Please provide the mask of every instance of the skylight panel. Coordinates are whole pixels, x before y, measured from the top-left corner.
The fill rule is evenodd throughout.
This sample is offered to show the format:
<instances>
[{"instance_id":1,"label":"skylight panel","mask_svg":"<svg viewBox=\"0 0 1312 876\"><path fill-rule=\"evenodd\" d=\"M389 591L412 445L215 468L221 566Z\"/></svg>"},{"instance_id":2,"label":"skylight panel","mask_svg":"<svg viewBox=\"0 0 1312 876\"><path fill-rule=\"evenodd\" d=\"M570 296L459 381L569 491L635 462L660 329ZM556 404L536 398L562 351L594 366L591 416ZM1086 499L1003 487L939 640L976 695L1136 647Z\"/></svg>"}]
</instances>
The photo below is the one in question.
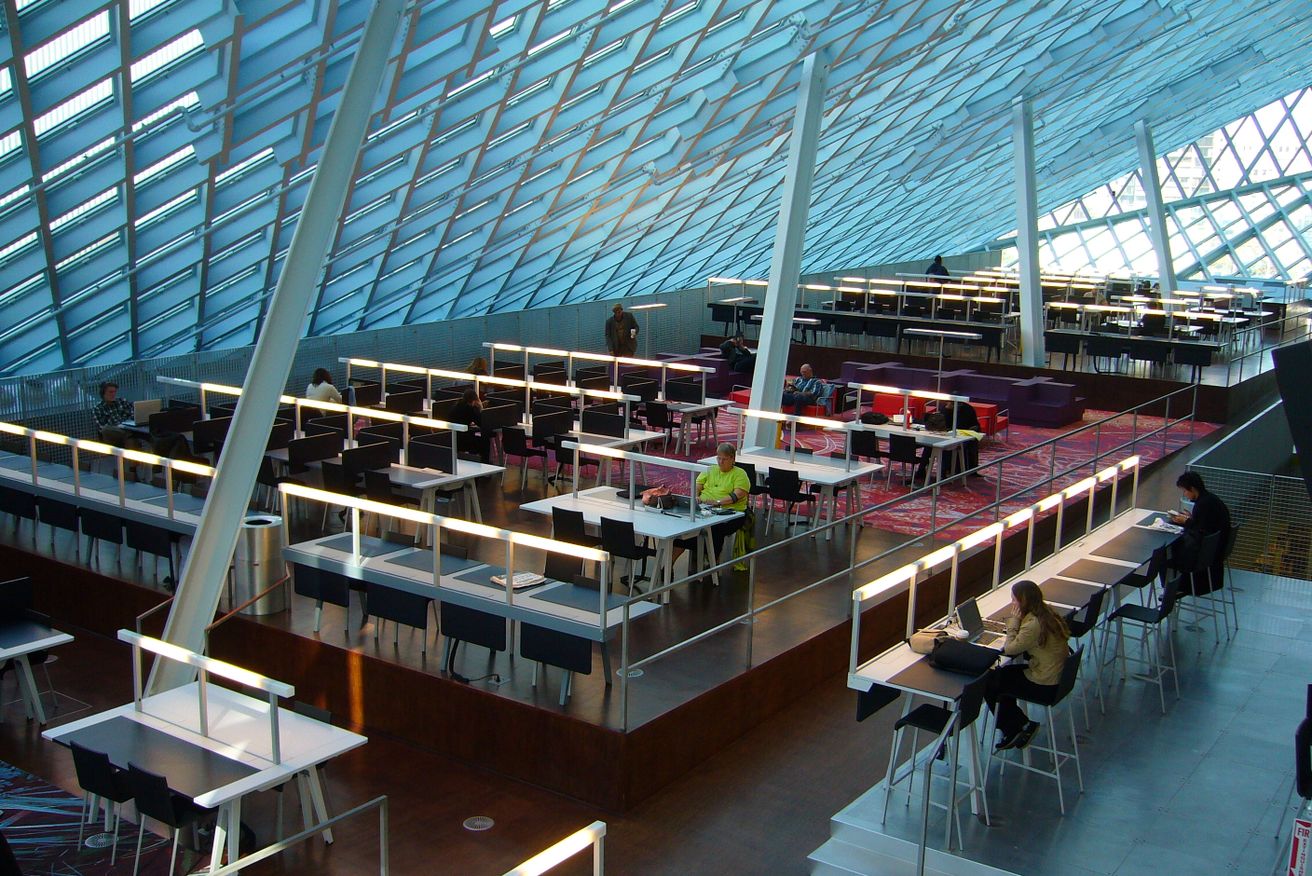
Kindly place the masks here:
<instances>
[{"instance_id":1,"label":"skylight panel","mask_svg":"<svg viewBox=\"0 0 1312 876\"><path fill-rule=\"evenodd\" d=\"M17 240L1 249L0 250L0 264L2 264L12 257L29 248L35 245L37 241L37 235L35 231L21 237Z\"/></svg>"},{"instance_id":2,"label":"skylight panel","mask_svg":"<svg viewBox=\"0 0 1312 876\"><path fill-rule=\"evenodd\" d=\"M112 234L104 237L74 253L55 265L56 272L63 271L91 258L116 245L119 240L119 235L117 231Z\"/></svg>"},{"instance_id":3,"label":"skylight panel","mask_svg":"<svg viewBox=\"0 0 1312 876\"><path fill-rule=\"evenodd\" d=\"M530 47L527 51L527 56L532 56L547 50L556 45L570 38L574 32L573 28L569 28L548 38L545 40Z\"/></svg>"},{"instance_id":4,"label":"skylight panel","mask_svg":"<svg viewBox=\"0 0 1312 876\"><path fill-rule=\"evenodd\" d=\"M658 27L662 27L674 22L697 9L699 5L700 0L691 0L691 1L663 16L658 23Z\"/></svg>"},{"instance_id":5,"label":"skylight panel","mask_svg":"<svg viewBox=\"0 0 1312 876\"><path fill-rule=\"evenodd\" d=\"M108 138L97 143L77 156L59 165L42 175L43 182L53 180L86 164L113 148L115 142L113 138Z\"/></svg>"},{"instance_id":6,"label":"skylight panel","mask_svg":"<svg viewBox=\"0 0 1312 876\"><path fill-rule=\"evenodd\" d=\"M204 47L203 38L199 30L194 29L133 63L130 67L130 78L133 85L141 82L158 73L186 56L202 51Z\"/></svg>"},{"instance_id":7,"label":"skylight panel","mask_svg":"<svg viewBox=\"0 0 1312 876\"><path fill-rule=\"evenodd\" d=\"M132 129L134 133L150 126L179 110L185 110L198 105L200 101L197 93L192 91L164 106L152 113L133 123Z\"/></svg>"},{"instance_id":8,"label":"skylight panel","mask_svg":"<svg viewBox=\"0 0 1312 876\"><path fill-rule=\"evenodd\" d=\"M518 16L512 16L494 24L490 27L488 32L490 36L496 39L503 37L512 33L518 22Z\"/></svg>"},{"instance_id":9,"label":"skylight panel","mask_svg":"<svg viewBox=\"0 0 1312 876\"><path fill-rule=\"evenodd\" d=\"M495 147L513 138L519 134L532 127L532 121L519 124L502 134L489 141L488 147Z\"/></svg>"},{"instance_id":10,"label":"skylight panel","mask_svg":"<svg viewBox=\"0 0 1312 876\"><path fill-rule=\"evenodd\" d=\"M486 82L494 76L496 71L495 69L491 69L450 90L445 96L448 99L452 98Z\"/></svg>"},{"instance_id":11,"label":"skylight panel","mask_svg":"<svg viewBox=\"0 0 1312 876\"><path fill-rule=\"evenodd\" d=\"M102 11L28 53L24 58L24 67L28 78L33 79L81 51L109 37L109 11Z\"/></svg>"},{"instance_id":12,"label":"skylight panel","mask_svg":"<svg viewBox=\"0 0 1312 876\"><path fill-rule=\"evenodd\" d=\"M157 176L193 158L195 154L194 149L190 144L175 152L156 163L144 169L134 176L133 180L134 184L139 186Z\"/></svg>"},{"instance_id":13,"label":"skylight panel","mask_svg":"<svg viewBox=\"0 0 1312 876\"><path fill-rule=\"evenodd\" d=\"M608 56L623 49L628 38L621 38L608 44L585 56L582 62L582 66L586 68L598 62Z\"/></svg>"},{"instance_id":14,"label":"skylight panel","mask_svg":"<svg viewBox=\"0 0 1312 876\"><path fill-rule=\"evenodd\" d=\"M275 160L273 149L269 147L259 152L216 175L214 181L216 187L232 182L251 171Z\"/></svg>"},{"instance_id":15,"label":"skylight panel","mask_svg":"<svg viewBox=\"0 0 1312 876\"><path fill-rule=\"evenodd\" d=\"M71 99L57 106L34 120L33 124L37 138L97 106L109 101L114 93L111 80L105 79L80 93Z\"/></svg>"},{"instance_id":16,"label":"skylight panel","mask_svg":"<svg viewBox=\"0 0 1312 876\"><path fill-rule=\"evenodd\" d=\"M174 4L177 0L129 0L129 17L134 24L138 20L166 7Z\"/></svg>"},{"instance_id":17,"label":"skylight panel","mask_svg":"<svg viewBox=\"0 0 1312 876\"><path fill-rule=\"evenodd\" d=\"M51 220L50 227L52 232L57 232L107 204L112 203L118 200L117 188L111 188L97 195L66 213Z\"/></svg>"},{"instance_id":18,"label":"skylight panel","mask_svg":"<svg viewBox=\"0 0 1312 876\"><path fill-rule=\"evenodd\" d=\"M198 199L197 191L193 188L173 199L141 216L136 223L136 228L142 229L156 222L194 202Z\"/></svg>"},{"instance_id":19,"label":"skylight panel","mask_svg":"<svg viewBox=\"0 0 1312 876\"><path fill-rule=\"evenodd\" d=\"M531 96L549 87L552 83L554 77L547 77L510 96L506 102L506 106L513 106L525 100Z\"/></svg>"},{"instance_id":20,"label":"skylight panel","mask_svg":"<svg viewBox=\"0 0 1312 876\"><path fill-rule=\"evenodd\" d=\"M20 202L30 191L30 186L24 183L23 185L0 197L0 212L6 211L12 206Z\"/></svg>"}]
</instances>

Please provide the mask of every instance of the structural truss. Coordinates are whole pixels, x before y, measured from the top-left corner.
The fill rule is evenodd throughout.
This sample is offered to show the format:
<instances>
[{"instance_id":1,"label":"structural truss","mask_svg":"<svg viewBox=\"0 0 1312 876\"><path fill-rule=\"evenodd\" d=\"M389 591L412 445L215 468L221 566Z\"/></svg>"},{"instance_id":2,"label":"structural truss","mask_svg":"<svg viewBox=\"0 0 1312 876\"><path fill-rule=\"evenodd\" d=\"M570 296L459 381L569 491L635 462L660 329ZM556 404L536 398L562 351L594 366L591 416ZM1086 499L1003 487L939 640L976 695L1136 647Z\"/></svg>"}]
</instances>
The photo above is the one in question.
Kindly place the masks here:
<instances>
[{"instance_id":1,"label":"structural truss","mask_svg":"<svg viewBox=\"0 0 1312 876\"><path fill-rule=\"evenodd\" d=\"M1244 279L1288 280L1304 278L1312 271L1312 150L1307 139L1312 133L1312 90L1302 89L1158 159L1158 166L1174 268L1178 278L1192 280ZM1046 267L1064 270L1093 269L1101 273L1120 272L1155 275L1159 269L1149 236L1146 203L1141 177L1137 169L1048 213L1040 220L1040 257ZM1004 263L1015 262L1013 249L1004 256Z\"/></svg>"},{"instance_id":2,"label":"structural truss","mask_svg":"<svg viewBox=\"0 0 1312 876\"><path fill-rule=\"evenodd\" d=\"M318 335L665 290L696 284L710 274L759 275L768 264L801 58L818 51L831 64L803 269L807 272L974 248L1014 226L1009 108L1021 96L1034 102L1040 206L1065 202L1132 167L1132 122L1147 117L1162 148L1175 148L1306 83L1301 58L1312 24L1305 0L1261 0L1239 5L1198 0L903 0L840 2L796 0L418 0L409 6L305 331ZM34 371L252 343L290 240L369 7L367 0L3 0L0 74L0 372Z\"/></svg>"}]
</instances>

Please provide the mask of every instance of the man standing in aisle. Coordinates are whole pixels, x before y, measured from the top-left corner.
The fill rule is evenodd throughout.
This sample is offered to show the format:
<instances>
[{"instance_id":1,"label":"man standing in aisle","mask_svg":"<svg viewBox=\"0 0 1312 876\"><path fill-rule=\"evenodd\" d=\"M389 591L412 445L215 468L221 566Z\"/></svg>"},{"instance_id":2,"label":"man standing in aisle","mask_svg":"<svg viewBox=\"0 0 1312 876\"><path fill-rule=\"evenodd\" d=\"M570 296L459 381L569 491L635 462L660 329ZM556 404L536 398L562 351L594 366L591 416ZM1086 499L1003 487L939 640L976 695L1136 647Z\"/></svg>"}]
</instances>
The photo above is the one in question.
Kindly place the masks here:
<instances>
[{"instance_id":1,"label":"man standing in aisle","mask_svg":"<svg viewBox=\"0 0 1312 876\"><path fill-rule=\"evenodd\" d=\"M933 262L926 268L924 273L928 276L936 278L938 282L945 282L950 275L948 270L943 263L943 256L939 255L934 257Z\"/></svg>"},{"instance_id":2,"label":"man standing in aisle","mask_svg":"<svg viewBox=\"0 0 1312 876\"><path fill-rule=\"evenodd\" d=\"M613 307L613 318L606 321L605 333L607 349L612 356L632 357L636 354L637 345L638 325L635 318L630 314L625 312L622 304L617 302Z\"/></svg>"}]
</instances>

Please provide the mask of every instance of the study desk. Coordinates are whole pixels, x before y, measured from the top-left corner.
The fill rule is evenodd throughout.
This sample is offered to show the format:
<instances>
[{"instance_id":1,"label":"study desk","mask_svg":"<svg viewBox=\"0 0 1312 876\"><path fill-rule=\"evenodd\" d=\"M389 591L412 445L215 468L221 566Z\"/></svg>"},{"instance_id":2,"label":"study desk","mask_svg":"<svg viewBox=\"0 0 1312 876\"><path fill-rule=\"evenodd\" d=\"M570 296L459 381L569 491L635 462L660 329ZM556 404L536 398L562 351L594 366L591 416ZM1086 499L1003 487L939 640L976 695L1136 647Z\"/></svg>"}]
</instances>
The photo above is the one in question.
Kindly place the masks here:
<instances>
[{"instance_id":1,"label":"study desk","mask_svg":"<svg viewBox=\"0 0 1312 876\"><path fill-rule=\"evenodd\" d=\"M665 402L670 413L679 415L679 439L676 445L676 452L691 453L691 425L694 418L709 415L712 425L713 438L718 442L718 430L716 426L716 419L721 410L733 404L732 400L707 397L704 402Z\"/></svg>"},{"instance_id":2,"label":"study desk","mask_svg":"<svg viewBox=\"0 0 1312 876\"><path fill-rule=\"evenodd\" d=\"M812 527L817 526L824 508L828 503L827 523L837 518L837 490L849 489L849 508L861 508L861 479L884 469L883 464L863 462L853 458L849 466L844 457L817 456L812 454L796 454L792 460L788 450L755 446L738 449L736 459L754 465L758 475L764 476L769 468L796 471L801 481L813 484L820 488L820 497L813 512ZM716 463L716 456L700 459L703 464L712 465ZM826 539L832 539L832 529L826 533Z\"/></svg>"},{"instance_id":3,"label":"study desk","mask_svg":"<svg viewBox=\"0 0 1312 876\"><path fill-rule=\"evenodd\" d=\"M914 438L917 444L930 450L929 471L937 471L940 479L945 477L945 454L951 454L955 462L957 472L964 472L966 468L964 447L973 437L950 432L936 432L925 429L909 428L893 420L886 424L866 427L866 431L872 431L886 440L893 435Z\"/></svg>"},{"instance_id":4,"label":"study desk","mask_svg":"<svg viewBox=\"0 0 1312 876\"><path fill-rule=\"evenodd\" d=\"M89 471L78 471L76 483L71 466L41 461L37 463L37 473L34 481L30 456L0 451L0 483L34 496L53 499L185 535L192 534L199 522L204 499L184 493L173 491L172 498L163 488L125 478L120 499L119 484L116 477Z\"/></svg>"},{"instance_id":5,"label":"study desk","mask_svg":"<svg viewBox=\"0 0 1312 876\"><path fill-rule=\"evenodd\" d=\"M454 488L459 490L473 521L482 522L481 508L477 488L477 480L504 473L504 466L459 459L454 473L393 463L388 470L390 482L395 486L416 491L420 494L420 510L435 513L436 493Z\"/></svg>"},{"instance_id":6,"label":"study desk","mask_svg":"<svg viewBox=\"0 0 1312 876\"><path fill-rule=\"evenodd\" d=\"M34 718L43 726L47 720L32 673L29 658L33 652L52 648L73 641L72 635L53 629L45 623L29 619L20 619L0 624L0 664L12 659L17 663L20 688L28 719Z\"/></svg>"},{"instance_id":7,"label":"study desk","mask_svg":"<svg viewBox=\"0 0 1312 876\"><path fill-rule=\"evenodd\" d=\"M278 711L280 762L274 764L270 734L269 703L215 684L207 684L208 734L200 733L197 681L142 699L140 712L132 702L43 732L43 738L66 745L73 741L108 754L116 767L126 768L129 762L165 776L171 789L194 799L202 808L219 809L210 866L216 870L226 849L229 860L237 860L242 799L248 794L273 788L294 779L311 807L302 802L303 823L306 829L329 818L316 768L324 762L364 744L368 738L280 707ZM331 842L331 831L324 831L324 839Z\"/></svg>"},{"instance_id":8,"label":"study desk","mask_svg":"<svg viewBox=\"0 0 1312 876\"><path fill-rule=\"evenodd\" d=\"M607 593L607 611L603 622L599 592L556 580L507 594L506 588L491 584L486 578L505 570L479 561L444 562L437 587L434 583L433 551L361 536L365 556L358 559L351 553L351 533L341 533L287 546L282 550L286 561L340 574L352 579L376 584L517 621L521 621L598 642L604 642L610 630L623 625L623 598ZM658 610L659 606L645 602L630 606L630 619Z\"/></svg>"},{"instance_id":9,"label":"study desk","mask_svg":"<svg viewBox=\"0 0 1312 876\"><path fill-rule=\"evenodd\" d=\"M581 512L587 525L600 526L601 517L633 523L635 535L655 540L657 544L654 564L660 572L662 586L673 582L673 553L675 540L697 536L699 551L714 564L719 560L712 556L710 530L713 526L733 520L742 520L743 513L709 514L698 511L696 518L690 518L687 512L662 511L643 505L639 498L631 511L628 500L619 498L617 487L600 486L587 490L583 490L575 497L571 492L541 499L521 505L522 510L549 516L556 507Z\"/></svg>"},{"instance_id":10,"label":"study desk","mask_svg":"<svg viewBox=\"0 0 1312 876\"><path fill-rule=\"evenodd\" d=\"M583 444L597 445L614 449L629 449L638 448L652 440L666 437L665 433L630 427L626 436L619 437L585 432L581 431L579 422L576 418L573 428L568 432L553 436L557 439L574 441ZM610 484L612 459L606 457L598 460L598 484ZM527 437L531 436L531 427L520 424L513 427L525 432Z\"/></svg>"}]
</instances>

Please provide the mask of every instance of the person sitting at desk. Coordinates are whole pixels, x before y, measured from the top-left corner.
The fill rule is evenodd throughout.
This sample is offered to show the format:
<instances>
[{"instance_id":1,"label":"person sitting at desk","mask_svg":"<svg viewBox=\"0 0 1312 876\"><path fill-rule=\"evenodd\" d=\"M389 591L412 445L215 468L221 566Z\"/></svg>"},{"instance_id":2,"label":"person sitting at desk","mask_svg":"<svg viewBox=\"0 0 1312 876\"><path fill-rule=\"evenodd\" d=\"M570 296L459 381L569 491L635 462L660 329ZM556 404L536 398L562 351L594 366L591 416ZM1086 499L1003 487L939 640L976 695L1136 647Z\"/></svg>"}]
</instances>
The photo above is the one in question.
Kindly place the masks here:
<instances>
[{"instance_id":1,"label":"person sitting at desk","mask_svg":"<svg viewBox=\"0 0 1312 876\"><path fill-rule=\"evenodd\" d=\"M969 433L964 435L968 439L962 446L962 453L966 470L975 469L979 464L979 453L980 439L983 434L978 416L973 406L966 402L945 401L938 404L937 411L943 415L942 424L945 430L951 430L954 422L954 412L956 426L958 433ZM956 473L954 454L951 462L945 467L949 470L944 473L950 475ZM982 476L977 472L974 476Z\"/></svg>"},{"instance_id":2,"label":"person sitting at desk","mask_svg":"<svg viewBox=\"0 0 1312 876\"><path fill-rule=\"evenodd\" d=\"M1176 485L1183 499L1193 503L1190 513L1172 512L1170 516L1172 522L1183 527L1182 537L1173 545L1170 565L1177 570L1192 571L1197 567L1199 551L1203 537L1219 533L1223 542L1232 525L1229 509L1220 498L1206 489L1203 479L1197 472L1185 471L1177 478ZM1203 595L1213 589L1204 581L1193 580L1184 583L1183 594ZM1222 581L1224 561L1219 548L1211 569L1211 581Z\"/></svg>"},{"instance_id":3,"label":"person sitting at desk","mask_svg":"<svg viewBox=\"0 0 1312 876\"><path fill-rule=\"evenodd\" d=\"M732 511L746 512L751 483L745 471L736 465L736 447L730 442L718 444L715 464L699 475L696 481L698 492L697 501L718 508L723 508ZM729 520L713 525L710 530L714 555L718 561L725 539L739 530L754 523L752 515L748 514L742 518ZM696 538L676 539L672 560L676 561L686 549L696 546Z\"/></svg>"},{"instance_id":4,"label":"person sitting at desk","mask_svg":"<svg viewBox=\"0 0 1312 876\"><path fill-rule=\"evenodd\" d=\"M446 418L449 422L467 425L470 430L457 439L457 443L478 454L481 461L487 463L490 459L490 441L487 435L483 433L481 421L483 404L477 392L472 387L465 389L460 400L451 410Z\"/></svg>"},{"instance_id":5,"label":"person sitting at desk","mask_svg":"<svg viewBox=\"0 0 1312 876\"><path fill-rule=\"evenodd\" d=\"M132 447L128 433L120 425L133 417L134 407L131 401L117 397L119 385L111 381L101 382L99 388L100 402L93 407L91 413L101 440L109 444L120 447Z\"/></svg>"},{"instance_id":6,"label":"person sitting at desk","mask_svg":"<svg viewBox=\"0 0 1312 876\"><path fill-rule=\"evenodd\" d=\"M1069 650L1069 630L1064 620L1047 605L1037 584L1029 580L1020 580L1012 586L1011 613L1006 622L1006 637L1001 652L1012 657L1028 656L1028 663L1012 662L1005 666L991 670L986 686L985 698L994 714L1001 739L995 747L996 751L1027 747L1040 725L1030 720L1017 703L1017 697L1035 699L1050 694L1059 682Z\"/></svg>"},{"instance_id":7,"label":"person sitting at desk","mask_svg":"<svg viewBox=\"0 0 1312 876\"><path fill-rule=\"evenodd\" d=\"M342 404L342 397L340 393L332 383L330 372L324 368L318 368L313 373L311 381L307 386L305 394L306 398L321 402L328 402L338 404Z\"/></svg>"},{"instance_id":8,"label":"person sitting at desk","mask_svg":"<svg viewBox=\"0 0 1312 876\"><path fill-rule=\"evenodd\" d=\"M794 380L787 383L784 388L782 403L785 408L792 406L796 415L801 415L804 407L813 404L821 395L823 391L823 383L820 379L815 377L812 367L808 364L802 364L800 368L800 376Z\"/></svg>"},{"instance_id":9,"label":"person sitting at desk","mask_svg":"<svg viewBox=\"0 0 1312 876\"><path fill-rule=\"evenodd\" d=\"M740 332L720 345L720 350L722 357L728 360L730 369L737 373L749 374L754 370L755 358L753 351L747 347L744 336Z\"/></svg>"}]
</instances>

